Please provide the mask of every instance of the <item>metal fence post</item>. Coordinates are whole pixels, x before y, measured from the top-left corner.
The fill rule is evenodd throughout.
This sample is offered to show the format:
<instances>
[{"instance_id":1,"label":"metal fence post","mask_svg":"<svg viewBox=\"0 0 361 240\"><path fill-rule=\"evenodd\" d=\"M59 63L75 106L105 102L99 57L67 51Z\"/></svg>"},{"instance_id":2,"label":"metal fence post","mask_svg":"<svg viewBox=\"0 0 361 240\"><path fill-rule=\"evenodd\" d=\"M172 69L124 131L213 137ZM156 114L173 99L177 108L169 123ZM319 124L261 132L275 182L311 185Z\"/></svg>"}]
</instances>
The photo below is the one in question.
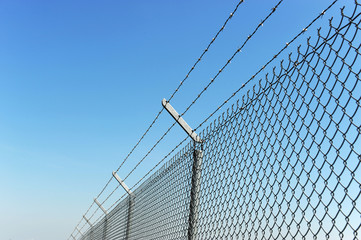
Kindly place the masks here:
<instances>
[{"instance_id":1,"label":"metal fence post","mask_svg":"<svg viewBox=\"0 0 361 240\"><path fill-rule=\"evenodd\" d=\"M131 225L133 208L134 204L134 194L128 187L124 182L117 174L116 172L112 172L114 177L124 189L128 194L129 201L128 204L128 211L127 222L125 240L129 239L130 235L130 229Z\"/></svg>"},{"instance_id":2,"label":"metal fence post","mask_svg":"<svg viewBox=\"0 0 361 240\"><path fill-rule=\"evenodd\" d=\"M174 119L182 128L193 140L194 144L193 158L192 175L191 184L190 205L189 214L187 235L189 240L195 239L195 237L197 230L198 212L200 191L201 175L201 171L203 155L203 144L201 139L196 133L185 121L170 104L166 99L162 99L162 105Z\"/></svg>"},{"instance_id":3,"label":"metal fence post","mask_svg":"<svg viewBox=\"0 0 361 240\"><path fill-rule=\"evenodd\" d=\"M107 211L101 204L97 199L98 198L94 198L94 201L103 212L105 215L104 219L103 234L103 239L106 239L106 235L107 221L107 216L108 212Z\"/></svg>"},{"instance_id":4,"label":"metal fence post","mask_svg":"<svg viewBox=\"0 0 361 240\"><path fill-rule=\"evenodd\" d=\"M128 212L127 223L126 234L125 239L129 240L128 239L130 238L130 231L132 219L132 215L134 202L134 198L133 194L131 194L127 197L129 198L128 207Z\"/></svg>"},{"instance_id":5,"label":"metal fence post","mask_svg":"<svg viewBox=\"0 0 361 240\"><path fill-rule=\"evenodd\" d=\"M196 239L197 227L198 216L198 212L200 197L201 170L202 166L203 154L202 148L200 149L196 149L196 142L195 145L193 155L193 160L192 175L191 184L190 207L188 223L188 230L187 234L188 240L191 240Z\"/></svg>"}]
</instances>

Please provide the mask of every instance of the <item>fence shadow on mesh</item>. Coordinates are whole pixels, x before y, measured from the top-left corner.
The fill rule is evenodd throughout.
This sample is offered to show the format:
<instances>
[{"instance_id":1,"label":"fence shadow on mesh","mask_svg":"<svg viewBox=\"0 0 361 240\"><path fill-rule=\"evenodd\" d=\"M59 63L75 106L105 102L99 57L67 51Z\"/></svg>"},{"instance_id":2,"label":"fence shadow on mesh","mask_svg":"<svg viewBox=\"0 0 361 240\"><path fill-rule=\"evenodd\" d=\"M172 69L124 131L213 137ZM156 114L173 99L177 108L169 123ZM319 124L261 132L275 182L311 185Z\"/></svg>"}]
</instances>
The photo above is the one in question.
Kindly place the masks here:
<instances>
[{"instance_id":1,"label":"fence shadow on mesh","mask_svg":"<svg viewBox=\"0 0 361 240\"><path fill-rule=\"evenodd\" d=\"M328 29L319 29L318 34L283 61L262 79L240 100L202 132L203 145L199 146L190 143L134 191L134 197L128 197L118 204L107 216L86 232L82 239L309 239L359 239L361 222L361 142L360 138L361 128L361 82L359 76L361 67L360 52L361 41L360 28L360 5L355 1L355 10L348 15L342 11L340 21L336 23L330 22ZM194 162L195 156L194 151L202 151L200 173L195 174Z\"/></svg>"}]
</instances>

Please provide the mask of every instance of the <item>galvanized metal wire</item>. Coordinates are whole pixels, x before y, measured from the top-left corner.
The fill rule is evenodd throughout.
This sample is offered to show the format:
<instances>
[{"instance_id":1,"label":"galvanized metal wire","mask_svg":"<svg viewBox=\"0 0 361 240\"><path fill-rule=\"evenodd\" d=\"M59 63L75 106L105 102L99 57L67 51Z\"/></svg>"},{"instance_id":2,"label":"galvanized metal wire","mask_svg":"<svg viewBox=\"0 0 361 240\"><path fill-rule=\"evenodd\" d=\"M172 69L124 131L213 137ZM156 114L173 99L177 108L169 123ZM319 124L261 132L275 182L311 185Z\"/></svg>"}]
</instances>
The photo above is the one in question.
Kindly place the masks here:
<instances>
[{"instance_id":1,"label":"galvanized metal wire","mask_svg":"<svg viewBox=\"0 0 361 240\"><path fill-rule=\"evenodd\" d=\"M180 116L183 116L198 100L209 88L214 82L217 78L227 67L238 53L240 53L243 48L256 33L259 29L276 11L280 5L283 1L284 0L280 0L271 10L264 20L261 20L261 21L254 30L246 39L243 43L240 48L238 48L222 67L211 80L207 83L206 87L202 89L202 90L196 97L188 106L183 113L180 114ZM167 130L158 140L152 147L145 155L134 167L127 175L124 180L130 176L137 168L147 157L154 149L164 138L176 124L177 123L173 123Z\"/></svg>"},{"instance_id":2,"label":"galvanized metal wire","mask_svg":"<svg viewBox=\"0 0 361 240\"><path fill-rule=\"evenodd\" d=\"M284 0L280 0L271 10L269 14L261 21L253 31L245 40L242 44L231 57L224 65L216 74L207 85L197 96L186 109L181 115L182 116L192 107L203 94L210 87L225 68L230 64L232 59L237 55L252 38L256 34L259 29L276 11L283 1ZM229 20L233 17L239 6L244 0L241 0L236 6L225 22L212 40L195 63L186 76L181 82L177 89L173 93L168 101L169 102L174 96L178 91L183 84L188 78L191 72L192 72L213 43L217 38L219 34L223 31ZM172 129L177 123L173 123L166 131L156 142L149 150L136 164L123 179L125 181L140 165L159 144ZM120 165L115 172L118 172L123 165L148 132L152 127L159 117L163 110L163 108L157 115L149 127L140 139ZM110 183L113 177L111 177L98 195L97 198L103 193ZM102 203L106 202L114 193L118 189L118 185L106 198ZM153 171L166 157L154 167L149 171ZM145 178L143 176L136 185ZM90 220L96 212L95 210L94 213L90 216ZM148 172L145 176L146 176L150 173ZM178 145L176 148L180 147ZM174 151L172 149L171 153Z\"/></svg>"},{"instance_id":3,"label":"galvanized metal wire","mask_svg":"<svg viewBox=\"0 0 361 240\"><path fill-rule=\"evenodd\" d=\"M315 35L309 38L292 53L267 73L234 105L229 108L201 132L202 145L189 143L147 179L143 178L134 186L134 194L120 200L110 212L84 234L80 239L258 239L360 239L361 223L361 89L360 23L361 19L361 5L355 0L353 11L341 9L339 19L336 23L330 19L328 28L319 29ZM195 161L201 159L196 169Z\"/></svg>"},{"instance_id":4,"label":"galvanized metal wire","mask_svg":"<svg viewBox=\"0 0 361 240\"><path fill-rule=\"evenodd\" d=\"M240 5L244 2L244 0L240 0L225 21L206 47L189 70L186 75L177 87L173 92L167 101L171 101L178 92L185 82L189 77L196 67L206 54L224 29L225 29L228 23L232 18L238 10ZM158 113L146 130L142 135L138 141L132 148L131 150L123 160L115 172L118 172L125 163L133 153L138 146L153 127L157 120L158 120L164 109L162 108ZM109 185L113 178L111 176L100 192L97 196L97 199L103 194L105 190ZM71 236L67 239L70 239L72 235L76 232L79 234L76 230L78 226L79 226L83 219L82 218L73 231ZM93 202L87 210L85 216L93 206L94 204ZM171 130L169 128L165 135ZM165 137L163 136L160 141Z\"/></svg>"}]
</instances>

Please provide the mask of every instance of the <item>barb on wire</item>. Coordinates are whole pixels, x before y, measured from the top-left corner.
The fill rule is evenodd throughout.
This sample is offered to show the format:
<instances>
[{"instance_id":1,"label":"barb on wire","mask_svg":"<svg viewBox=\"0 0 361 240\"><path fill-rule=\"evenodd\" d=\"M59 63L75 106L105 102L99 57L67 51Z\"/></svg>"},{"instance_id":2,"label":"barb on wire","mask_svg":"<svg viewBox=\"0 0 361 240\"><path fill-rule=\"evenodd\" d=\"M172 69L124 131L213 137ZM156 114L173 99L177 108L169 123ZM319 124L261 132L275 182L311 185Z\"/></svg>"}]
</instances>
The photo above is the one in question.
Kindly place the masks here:
<instances>
[{"instance_id":1,"label":"barb on wire","mask_svg":"<svg viewBox=\"0 0 361 240\"><path fill-rule=\"evenodd\" d=\"M210 47L217 38L219 34L223 31L227 24L229 20L233 17L237 10L240 4L244 2L244 0L240 0L233 11L226 20L222 26L216 34L215 37L213 37L211 41L191 68L188 72L186 76L180 83L176 89L172 94L168 100L168 102L171 101L171 100L178 91L180 88L188 78L191 73L195 68L197 64L201 61L203 57L209 49Z\"/></svg>"},{"instance_id":2,"label":"barb on wire","mask_svg":"<svg viewBox=\"0 0 361 240\"><path fill-rule=\"evenodd\" d=\"M183 116L196 102L209 87L217 78L224 69L228 66L231 61L242 49L246 44L253 36L264 23L268 20L271 15L275 13L279 6L283 1L284 0L280 0L271 10L271 12L267 15L265 19L260 22L252 33L252 34L248 36L246 40L243 43L240 48L237 49L237 50L226 63L217 73L202 91L198 95L180 116ZM175 125L177 123L173 123L171 126L162 136L156 143L147 153L136 165L128 174L125 178L124 180L128 178L135 170L145 159L153 150L160 142L169 132Z\"/></svg>"},{"instance_id":3,"label":"barb on wire","mask_svg":"<svg viewBox=\"0 0 361 240\"><path fill-rule=\"evenodd\" d=\"M232 12L228 17L216 34L212 39L200 56L193 65L188 72L184 78L173 92L168 100L168 102L172 100L175 95L179 90L187 79L188 79L190 75L198 64L209 50L212 45L216 40L220 34L225 28L230 19L232 18L237 11L239 7L244 1L245 0L240 0ZM162 107L161 109L158 113L155 118L142 136L137 143L123 161L120 165L116 171L117 173L119 170L127 160L129 157L137 147L144 138L145 136L153 126L163 111L164 110Z\"/></svg>"},{"instance_id":4,"label":"barb on wire","mask_svg":"<svg viewBox=\"0 0 361 240\"><path fill-rule=\"evenodd\" d=\"M335 0L324 10L315 18L298 34L290 41L276 54L264 65L250 78L238 89L228 98L202 122L193 130L195 131L198 129L226 104L242 89L251 81L262 71L272 62L287 48L299 37L309 28L331 8L338 0ZM241 46L232 56L227 62L222 69L224 69L230 62L238 52L240 52L249 39L251 39L253 35L257 32L258 28L263 25L266 20L274 13L277 8L282 2L284 0L280 0L277 4L272 10L270 14L263 20L261 22L253 32L246 40ZM133 189L137 185L157 167L162 162L171 154L168 154L167 156L157 163L155 167L154 167L144 176L137 182L138 183L131 188ZM205 89L207 89L214 81L214 79L223 71L219 71L216 75L208 84ZM195 102L194 100L181 115L184 115L188 110ZM183 143L187 138L185 138L176 148L171 151L171 153ZM166 133L168 133L175 124L174 122L173 125L168 129ZM133 171L134 173L135 168L127 175L127 178ZM145 159L144 157L137 165L136 167ZM201 96L198 94L197 99ZM161 139L163 139L165 135L163 135ZM203 88L202 94L205 90ZM145 155L148 156L150 152ZM151 148L154 149L155 145ZM157 144L160 142L158 140Z\"/></svg>"},{"instance_id":5,"label":"barb on wire","mask_svg":"<svg viewBox=\"0 0 361 240\"><path fill-rule=\"evenodd\" d=\"M225 101L200 124L195 130L200 127L206 122L243 88L257 75L267 66L283 52L286 48L308 29L312 24L325 14L338 0L336 0L317 17L305 28L288 43L275 55L257 72L238 89ZM272 10L270 14L263 20L261 22L252 33L245 41L241 46L231 57L223 67L219 70L215 76L192 102L181 115L181 116L185 114L196 102L215 80L220 74L228 65L232 60L242 49L245 45L253 36L269 17L274 13L277 8L283 1L281 0ZM170 98L169 101L171 100L182 85L186 79L188 79L189 75L207 51L218 35L224 28L228 21L233 15L232 13L216 36L207 47L200 57L191 69L185 78L173 93ZM128 178L141 163L153 150L159 143L168 133L172 128L176 124L174 123L166 132L137 164L127 175L124 180ZM131 151L123 161L117 170L118 171L142 140L152 127L156 121L159 117L163 110L163 108L158 114L144 134ZM181 143L176 146L167 156L160 161L137 182L132 188L136 187L147 176L176 149L187 139L184 139ZM105 189L109 184L112 179L111 177L110 179L98 196L98 197L103 193ZM93 202L85 214L87 214L93 205ZM242 1L240 1L236 8L234 12L236 11L238 7ZM91 215L90 219L94 216L97 210ZM107 201L110 196L108 196L103 202L103 203ZM117 188L110 194L111 196ZM78 227L81 222L80 221L77 226ZM81 229L86 225L85 224ZM74 234L75 228L73 232Z\"/></svg>"},{"instance_id":6,"label":"barb on wire","mask_svg":"<svg viewBox=\"0 0 361 240\"><path fill-rule=\"evenodd\" d=\"M208 89L214 82L221 73L231 62L238 53L242 52L243 47L247 44L247 43L254 35L258 30L269 18L269 17L275 13L279 6L283 1L284 0L280 0L271 10L271 11L264 20L261 20L261 21L254 30L246 39L243 43L233 54L227 61L223 66L216 74L206 86L197 96L192 102L181 115L182 116L192 107L203 94L204 92L208 90Z\"/></svg>"},{"instance_id":7,"label":"barb on wire","mask_svg":"<svg viewBox=\"0 0 361 240\"><path fill-rule=\"evenodd\" d=\"M133 189L137 186L152 172L165 160L177 149L188 139L188 136L185 138L177 145L164 157L159 161L158 162L154 167L153 165L153 168L148 171L145 175L138 180L136 184L133 185L131 189Z\"/></svg>"},{"instance_id":8,"label":"barb on wire","mask_svg":"<svg viewBox=\"0 0 361 240\"><path fill-rule=\"evenodd\" d=\"M272 62L287 48L299 37L306 32L308 28L309 28L320 18L325 15L325 13L339 0L335 0L324 10L315 18L304 28L290 41L286 43L284 47L276 54L264 65L250 78L245 82L229 97L218 107L200 124L193 130L195 130L200 127L206 122L216 113L226 104L241 90L250 82L261 72Z\"/></svg>"},{"instance_id":9,"label":"barb on wire","mask_svg":"<svg viewBox=\"0 0 361 240\"><path fill-rule=\"evenodd\" d=\"M176 124L176 122L174 122L161 137L152 147L140 161L138 161L138 162L135 166L127 175L124 179L125 181L137 168L146 158L154 149L164 138Z\"/></svg>"},{"instance_id":10,"label":"barb on wire","mask_svg":"<svg viewBox=\"0 0 361 240\"><path fill-rule=\"evenodd\" d=\"M201 92L192 102L187 108L181 115L182 116L190 109L201 96L209 87L220 74L229 64L234 57L240 52L247 43L255 34L264 23L268 20L271 15L275 13L279 6L283 1L284 0L280 0L271 10L271 12L267 15L265 19L260 22L255 29L247 38L243 43L231 57L222 68ZM164 138L176 124L175 121L152 147L145 155L126 176L124 179L124 181L132 174L147 157ZM176 149L183 143L186 139L186 137L181 143L181 144L177 145L175 149L174 149L164 158L160 161L144 176L131 188L133 188L138 184L156 168L162 162ZM102 204L114 193L116 189L115 188ZM123 161L121 165L117 170L118 171L122 165L125 161ZM160 112L157 116L158 118L161 112L161 110ZM237 5L237 9L238 7L240 5ZM154 124L154 120L152 124ZM213 43L212 41L210 44ZM229 20L228 18L227 21ZM191 70L192 71L193 67Z\"/></svg>"},{"instance_id":11,"label":"barb on wire","mask_svg":"<svg viewBox=\"0 0 361 240\"><path fill-rule=\"evenodd\" d=\"M360 5L356 2L355 12L349 17L341 11L341 22L335 26L330 22L330 30L321 35L319 28L317 40L312 43L307 39L307 48L297 47L297 57L279 61L280 68L274 67L272 73L265 73L265 79L253 85L253 91L247 91L241 105L235 104L220 116L202 132L204 147L201 169L202 176L193 174L196 146L187 145L177 153L172 153L188 139L182 141L130 188L135 189L134 210L131 199L124 198L125 194L111 205L111 218L96 219L94 225L81 239L102 239L125 236L133 239L167 238L174 239L190 237L223 239L234 238L284 239L299 236L306 238L343 238L348 235L357 238L361 224L357 220L361 213L361 188L360 173L361 159L360 150L356 148L361 135L359 115L361 94L356 91L360 86L360 67L358 63L360 54L360 41L357 37L361 30ZM284 51L284 47L200 124L199 128L268 65ZM198 184L197 216L190 218L194 176L201 180ZM148 177L171 154L175 156L155 173ZM289 42L287 47L317 20L319 16ZM196 223L201 227L194 227L189 236L189 223ZM334 5L335 0L321 15ZM128 213L127 219L123 213Z\"/></svg>"},{"instance_id":12,"label":"barb on wire","mask_svg":"<svg viewBox=\"0 0 361 240\"><path fill-rule=\"evenodd\" d=\"M212 45L216 40L220 34L225 28L230 19L232 18L237 11L239 7L244 1L245 0L240 0L232 12L212 39L200 56L188 72L185 77L180 83L171 95L168 101L170 101L175 95L179 90L198 64L209 50ZM160 111L159 111L154 119L141 137L124 159L115 172L118 172L120 169L132 154L148 133L164 110L162 107ZM98 195L97 198L103 193L112 180L112 177L111 177ZM86 211L88 212L92 206ZM76 230L74 229L73 233ZM78 226L80 223L76 225Z\"/></svg>"}]
</instances>

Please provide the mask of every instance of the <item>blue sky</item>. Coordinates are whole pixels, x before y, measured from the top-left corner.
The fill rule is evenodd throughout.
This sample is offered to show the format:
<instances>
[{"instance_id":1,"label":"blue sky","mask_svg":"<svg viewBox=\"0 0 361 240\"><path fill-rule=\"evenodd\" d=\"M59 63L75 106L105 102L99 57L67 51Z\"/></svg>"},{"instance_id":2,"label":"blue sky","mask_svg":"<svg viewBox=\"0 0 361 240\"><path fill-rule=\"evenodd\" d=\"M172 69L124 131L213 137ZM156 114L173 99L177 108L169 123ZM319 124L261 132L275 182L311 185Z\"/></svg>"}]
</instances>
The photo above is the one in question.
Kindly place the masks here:
<instances>
[{"instance_id":1,"label":"blue sky","mask_svg":"<svg viewBox=\"0 0 361 240\"><path fill-rule=\"evenodd\" d=\"M161 99L169 97L239 1L160 1L32 1L2 0L0 4L0 217L0 239L27 240L66 239L100 190L149 125L161 107ZM206 93L184 117L191 126L196 126L307 24L330 3L325 0L290 1L285 1ZM254 1L246 0L239 9L192 75L172 101L172 105L181 113L185 109L278 1L260 0ZM128 180L128 185L132 185L187 135L176 127ZM163 113L156 125L120 171L119 176L124 177L170 125L174 120L169 116ZM339 7L348 1L341 1L329 13L338 13ZM328 14L316 26L327 25Z\"/></svg>"}]
</instances>

